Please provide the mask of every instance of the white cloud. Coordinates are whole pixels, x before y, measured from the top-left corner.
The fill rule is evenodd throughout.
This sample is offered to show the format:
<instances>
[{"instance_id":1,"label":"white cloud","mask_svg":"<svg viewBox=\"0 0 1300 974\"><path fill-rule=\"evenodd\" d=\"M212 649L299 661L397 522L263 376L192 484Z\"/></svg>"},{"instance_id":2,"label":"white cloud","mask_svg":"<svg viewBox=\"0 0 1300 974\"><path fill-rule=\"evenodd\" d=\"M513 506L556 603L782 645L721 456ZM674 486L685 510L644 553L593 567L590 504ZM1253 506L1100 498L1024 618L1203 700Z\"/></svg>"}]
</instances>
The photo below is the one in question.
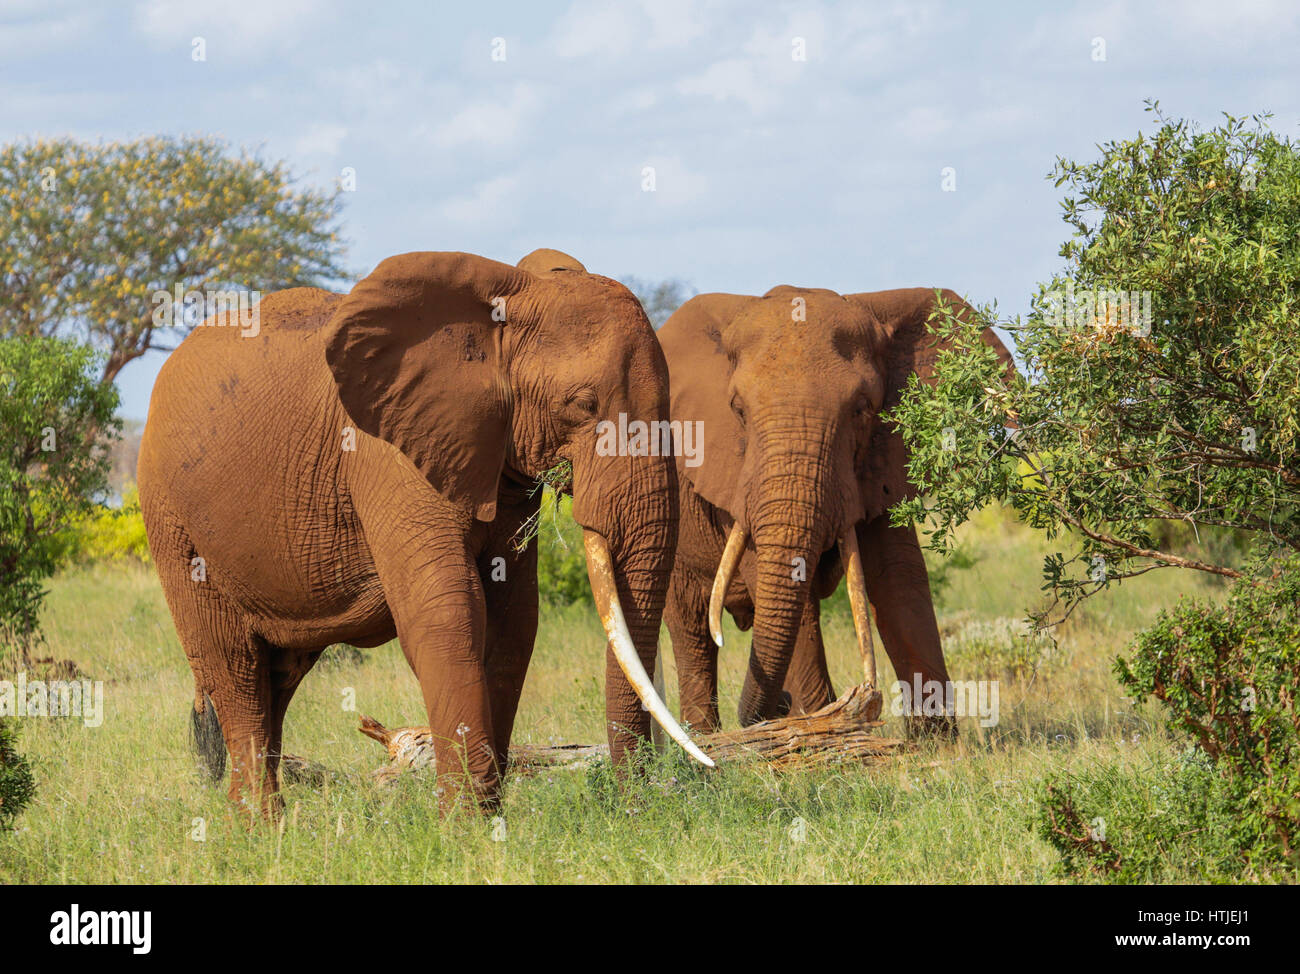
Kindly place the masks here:
<instances>
[{"instance_id":1,"label":"white cloud","mask_svg":"<svg viewBox=\"0 0 1300 974\"><path fill-rule=\"evenodd\" d=\"M480 145L490 147L501 147L516 141L529 120L536 112L541 98L532 86L520 83L515 85L506 101L478 101L467 104L446 121L433 127L428 136L432 144L441 148L449 148L467 145Z\"/></svg>"},{"instance_id":2,"label":"white cloud","mask_svg":"<svg viewBox=\"0 0 1300 974\"><path fill-rule=\"evenodd\" d=\"M676 86L677 92L704 96L720 102L730 100L740 101L755 112L762 111L772 100L766 86L760 84L753 62L745 59L733 58L716 62L699 74L680 81Z\"/></svg>"},{"instance_id":3,"label":"white cloud","mask_svg":"<svg viewBox=\"0 0 1300 974\"><path fill-rule=\"evenodd\" d=\"M792 73L798 63L792 59L795 38L801 39L804 43L808 60L815 61L822 58L827 31L824 18L819 10L792 11L782 26L774 27L760 22L744 45L744 50L750 57L771 67Z\"/></svg>"},{"instance_id":4,"label":"white cloud","mask_svg":"<svg viewBox=\"0 0 1300 974\"><path fill-rule=\"evenodd\" d=\"M642 192L643 198L653 204L674 207L681 207L696 203L708 196L709 186L707 178L687 166L679 155L652 155L633 172L628 182L629 187L642 185L645 177L645 167L654 169L654 192Z\"/></svg>"},{"instance_id":5,"label":"white cloud","mask_svg":"<svg viewBox=\"0 0 1300 974\"><path fill-rule=\"evenodd\" d=\"M642 7L650 21L651 29L646 43L651 48L673 48L685 46L708 34L710 17L713 12L708 5L703 5L696 0L643 0Z\"/></svg>"},{"instance_id":6,"label":"white cloud","mask_svg":"<svg viewBox=\"0 0 1300 974\"><path fill-rule=\"evenodd\" d=\"M388 116L409 114L411 105L454 89L449 86L429 85L419 72L385 57L325 67L314 84L348 113L384 121Z\"/></svg>"},{"instance_id":7,"label":"white cloud","mask_svg":"<svg viewBox=\"0 0 1300 974\"><path fill-rule=\"evenodd\" d=\"M130 102L118 92L45 91L28 87L0 85L0 102L5 108L4 130L6 139L20 135L32 137L59 137L72 134L93 140L102 133L102 119L122 110ZM21 133L11 128L24 122L28 125Z\"/></svg>"},{"instance_id":8,"label":"white cloud","mask_svg":"<svg viewBox=\"0 0 1300 974\"><path fill-rule=\"evenodd\" d=\"M291 142L293 153L298 156L335 157L338 153L344 140L348 135L348 127L333 123L313 123Z\"/></svg>"},{"instance_id":9,"label":"white cloud","mask_svg":"<svg viewBox=\"0 0 1300 974\"><path fill-rule=\"evenodd\" d=\"M805 76L809 66L821 59L825 47L826 25L819 10L791 12L781 27L760 23L749 35L736 54L716 61L703 71L680 81L675 88L681 93L701 95L719 101L738 100L756 114L766 111L789 97L791 85ZM795 60L795 50L801 50L805 60Z\"/></svg>"},{"instance_id":10,"label":"white cloud","mask_svg":"<svg viewBox=\"0 0 1300 974\"><path fill-rule=\"evenodd\" d=\"M708 35L724 11L718 3L701 3L696 0L640 0L636 2L612 3L607 0L576 0L560 19L552 33L552 47L559 56L566 58L595 57L612 57L643 46L652 50L680 48Z\"/></svg>"},{"instance_id":11,"label":"white cloud","mask_svg":"<svg viewBox=\"0 0 1300 974\"><path fill-rule=\"evenodd\" d=\"M942 109L931 106L919 106L907 110L898 123L898 130L903 137L913 141L924 142L938 139L949 134L952 128L952 123L947 114Z\"/></svg>"},{"instance_id":12,"label":"white cloud","mask_svg":"<svg viewBox=\"0 0 1300 974\"><path fill-rule=\"evenodd\" d=\"M478 183L469 195L443 202L437 208L437 213L442 219L455 224L482 226L490 225L500 227L514 225L518 215L514 204L520 185L520 179L514 175L503 175Z\"/></svg>"},{"instance_id":13,"label":"white cloud","mask_svg":"<svg viewBox=\"0 0 1300 974\"><path fill-rule=\"evenodd\" d=\"M1216 0L1166 0L1161 5L1160 19L1167 20L1171 27L1177 27L1192 33L1205 33L1216 39L1247 34L1257 38L1261 31L1276 33L1294 29L1300 22L1300 8L1291 0L1233 0L1229 8ZM1228 8L1231 16L1224 16Z\"/></svg>"},{"instance_id":14,"label":"white cloud","mask_svg":"<svg viewBox=\"0 0 1300 974\"><path fill-rule=\"evenodd\" d=\"M0 58L28 57L34 54L58 50L68 50L89 39L98 20L98 13L80 9L70 9L65 5L51 5L35 3L5 4L0 16Z\"/></svg>"},{"instance_id":15,"label":"white cloud","mask_svg":"<svg viewBox=\"0 0 1300 974\"><path fill-rule=\"evenodd\" d=\"M297 46L304 35L318 27L331 11L333 0L143 0L136 5L133 19L136 28L158 48L188 50L193 37L202 36L207 42L207 57L209 61L222 57L241 59Z\"/></svg>"},{"instance_id":16,"label":"white cloud","mask_svg":"<svg viewBox=\"0 0 1300 974\"><path fill-rule=\"evenodd\" d=\"M1075 53L1083 60L1089 58L1091 39L1102 36L1107 44L1107 65L1141 65L1144 69L1178 67L1201 69L1226 60L1257 66L1269 54L1295 58L1294 34L1300 26L1300 7L1291 0L1235 0L1227 6L1220 0L1164 0L1148 5L1134 5L1114 0L1100 6L1082 5L1065 12L1039 14L1020 48L1026 51L1046 45Z\"/></svg>"},{"instance_id":17,"label":"white cloud","mask_svg":"<svg viewBox=\"0 0 1300 974\"><path fill-rule=\"evenodd\" d=\"M628 113L645 112L655 108L660 102L660 98L654 87L646 86L623 91L610 92L610 106L612 112L616 118Z\"/></svg>"},{"instance_id":18,"label":"white cloud","mask_svg":"<svg viewBox=\"0 0 1300 974\"><path fill-rule=\"evenodd\" d=\"M596 0L578 0L568 10L557 25L553 35L555 51L562 57L571 58L599 55L612 56L627 50L638 37L638 12L630 5L616 5Z\"/></svg>"}]
</instances>

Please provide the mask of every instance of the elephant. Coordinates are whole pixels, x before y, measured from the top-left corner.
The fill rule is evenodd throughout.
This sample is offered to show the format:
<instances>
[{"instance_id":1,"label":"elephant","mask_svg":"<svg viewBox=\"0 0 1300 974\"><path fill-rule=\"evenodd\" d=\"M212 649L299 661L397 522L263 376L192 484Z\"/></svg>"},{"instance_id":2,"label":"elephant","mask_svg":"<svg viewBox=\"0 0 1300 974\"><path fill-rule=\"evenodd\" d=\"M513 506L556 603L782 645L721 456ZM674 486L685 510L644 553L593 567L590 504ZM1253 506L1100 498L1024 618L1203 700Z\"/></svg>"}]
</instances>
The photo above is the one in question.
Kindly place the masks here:
<instances>
[{"instance_id":1,"label":"elephant","mask_svg":"<svg viewBox=\"0 0 1300 974\"><path fill-rule=\"evenodd\" d=\"M948 681L926 569L914 527L890 525L887 508L916 494L907 477L907 452L900 432L879 417L896 403L911 374L931 383L939 345L925 325L939 296L961 316L972 309L952 290L912 288L842 295L829 290L779 286L760 297L721 293L698 294L676 311L658 332L670 370L672 423L698 423L703 447L693 464L678 459L680 503L679 547L665 614L678 670L682 719L705 733L719 730L717 662L724 606L742 630L753 629L748 666L737 712L740 724L813 711L835 700L823 646L819 606L846 575L860 646L871 647L867 603L874 607L878 631L899 680ZM908 732L955 734L950 715L929 719L910 708ZM989 328L981 336L1011 371L1011 355Z\"/></svg>"},{"instance_id":2,"label":"elephant","mask_svg":"<svg viewBox=\"0 0 1300 974\"><path fill-rule=\"evenodd\" d=\"M556 251L539 249L513 266L463 252L414 252L386 258L345 295L307 287L270 293L257 304L258 328L196 327L165 362L154 388L138 465L138 488L150 548L195 684L193 732L215 780L231 755L229 797L252 812L275 818L282 806L277 777L285 713L296 688L326 647L337 642L372 648L396 637L421 689L434 741L439 807L497 808L513 725L538 625L537 541L521 546L515 538L539 509L537 478L566 460L571 464L572 516L582 528L591 586L606 633L606 718L612 759L622 769L655 721L696 757L711 764L674 720L650 681L677 535L677 474L671 457L600 455L595 448L597 423L619 414L662 422L668 411L668 370L640 303L626 288Z\"/></svg>"}]
</instances>

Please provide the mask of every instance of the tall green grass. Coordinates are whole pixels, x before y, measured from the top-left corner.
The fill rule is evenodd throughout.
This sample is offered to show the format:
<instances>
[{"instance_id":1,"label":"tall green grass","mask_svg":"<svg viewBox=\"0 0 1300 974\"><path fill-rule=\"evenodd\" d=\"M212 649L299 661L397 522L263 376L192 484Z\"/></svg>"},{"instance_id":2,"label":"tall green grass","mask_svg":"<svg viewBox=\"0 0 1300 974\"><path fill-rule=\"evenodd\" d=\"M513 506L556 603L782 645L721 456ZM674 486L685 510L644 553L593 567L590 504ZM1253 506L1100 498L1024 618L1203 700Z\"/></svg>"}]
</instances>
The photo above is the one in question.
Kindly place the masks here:
<instances>
[{"instance_id":1,"label":"tall green grass","mask_svg":"<svg viewBox=\"0 0 1300 974\"><path fill-rule=\"evenodd\" d=\"M287 785L284 823L248 829L223 796L196 775L187 740L192 681L156 580L147 567L125 564L69 569L54 582L44 621L50 652L105 683L106 718L96 729L74 719L23 719L21 741L37 772L37 799L0 840L0 881L98 883L563 882L1059 882L1055 853L1029 829L1040 780L1051 774L1107 766L1153 776L1178 746L1166 739L1154 714L1138 712L1124 699L1109 670L1131 633L1185 593L1214 594L1218 588L1187 572L1152 572L1086 604L1059 630L1057 648L1002 679L999 726L984 729L965 719L957 745L911 752L881 767L844 766L777 774L761 766L730 766L705 775L674 752L661 757L646 782L629 795L612 793L601 769L560 771L509 778L504 796L505 841L494 841L488 821L468 815L439 820L427 777L409 775L385 790L369 777L387 756L356 731L357 713L344 710L345 691L354 691L358 709L392 726L424 722L419 688L395 644L315 668L298 691L286 723L286 751L323 764L335 773L323 786ZM940 608L954 679L982 678L1002 665L995 652L962 649L979 622L1007 632L1039 594L1043 539L994 509L968 523L961 538L975 564L949 573ZM596 617L581 604L545 608L516 730L516 741L603 741L603 636ZM860 672L850 620L832 605L823 625L837 690L856 681ZM721 660L723 721L732 721L743 676L749 636L732 632ZM676 678L670 652L665 654L669 704L676 708ZM893 718L881 733L902 735Z\"/></svg>"}]
</instances>

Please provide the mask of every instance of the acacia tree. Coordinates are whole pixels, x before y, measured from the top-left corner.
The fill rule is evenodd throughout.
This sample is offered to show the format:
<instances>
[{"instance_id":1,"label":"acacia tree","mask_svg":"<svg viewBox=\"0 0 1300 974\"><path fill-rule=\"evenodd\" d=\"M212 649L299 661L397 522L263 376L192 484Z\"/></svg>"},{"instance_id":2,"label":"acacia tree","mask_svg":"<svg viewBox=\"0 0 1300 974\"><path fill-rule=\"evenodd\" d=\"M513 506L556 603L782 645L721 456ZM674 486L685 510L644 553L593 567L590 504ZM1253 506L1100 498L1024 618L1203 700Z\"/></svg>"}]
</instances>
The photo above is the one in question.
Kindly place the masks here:
<instances>
[{"instance_id":1,"label":"acacia tree","mask_svg":"<svg viewBox=\"0 0 1300 974\"><path fill-rule=\"evenodd\" d=\"M1073 234L1059 251L1067 264L1053 280L1040 285L1027 320L996 321L991 309L969 324L942 310L931 324L951 346L939 357L937 385L914 385L894 414L911 452L910 474L923 493L892 512L897 523L931 518L930 545L942 551L952 547L954 529L978 506L1002 500L1069 550L1047 558L1044 585L1058 600L1038 617L1040 621L1123 578L1171 565L1240 578L1238 565L1181 556L1161 541L1160 522L1243 529L1277 550L1300 547L1300 347L1294 339L1300 303L1300 150L1268 128L1265 116L1231 118L1207 132L1164 116L1150 103L1160 128L1153 135L1102 144L1100 158L1087 164L1059 159L1052 176L1069 190L1062 213ZM997 360L979 340L979 328L998 323L1014 336L1024 373L1006 386Z\"/></svg>"},{"instance_id":2,"label":"acacia tree","mask_svg":"<svg viewBox=\"0 0 1300 974\"><path fill-rule=\"evenodd\" d=\"M335 223L340 209L340 190L299 189L285 164L269 164L251 155L230 156L224 144L212 138L154 138L92 145L65 138L12 144L0 149L0 335L77 336L104 353L102 381L110 382L126 364L151 349L171 349L184 332L155 326L153 294L182 285L187 291L270 290L302 285L321 285L345 275Z\"/></svg>"}]
</instances>

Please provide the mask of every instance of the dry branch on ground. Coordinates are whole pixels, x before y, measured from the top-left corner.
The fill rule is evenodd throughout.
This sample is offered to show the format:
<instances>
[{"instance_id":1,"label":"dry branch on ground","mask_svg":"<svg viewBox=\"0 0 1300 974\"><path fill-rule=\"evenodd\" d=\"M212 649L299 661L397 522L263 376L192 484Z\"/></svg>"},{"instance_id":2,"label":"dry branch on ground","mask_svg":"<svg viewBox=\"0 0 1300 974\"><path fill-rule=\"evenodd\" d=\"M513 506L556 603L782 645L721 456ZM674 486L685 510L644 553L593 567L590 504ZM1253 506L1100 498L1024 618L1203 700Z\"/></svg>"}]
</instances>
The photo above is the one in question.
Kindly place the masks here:
<instances>
[{"instance_id":1,"label":"dry branch on ground","mask_svg":"<svg viewBox=\"0 0 1300 974\"><path fill-rule=\"evenodd\" d=\"M726 731L694 737L701 748L717 761L762 760L781 768L839 761L884 762L906 745L904 741L876 736L872 732L883 724L879 719L883 701L880 692L860 685L851 688L837 700L813 713L771 720L733 731ZM389 763L374 773L377 780L384 784L404 772L433 768L434 761L433 735L428 727L403 727L390 730L372 718L362 715L359 731L384 745L389 754ZM585 766L609 754L606 745L544 745L516 744L510 751L511 766L516 772L529 773L544 768Z\"/></svg>"}]
</instances>

